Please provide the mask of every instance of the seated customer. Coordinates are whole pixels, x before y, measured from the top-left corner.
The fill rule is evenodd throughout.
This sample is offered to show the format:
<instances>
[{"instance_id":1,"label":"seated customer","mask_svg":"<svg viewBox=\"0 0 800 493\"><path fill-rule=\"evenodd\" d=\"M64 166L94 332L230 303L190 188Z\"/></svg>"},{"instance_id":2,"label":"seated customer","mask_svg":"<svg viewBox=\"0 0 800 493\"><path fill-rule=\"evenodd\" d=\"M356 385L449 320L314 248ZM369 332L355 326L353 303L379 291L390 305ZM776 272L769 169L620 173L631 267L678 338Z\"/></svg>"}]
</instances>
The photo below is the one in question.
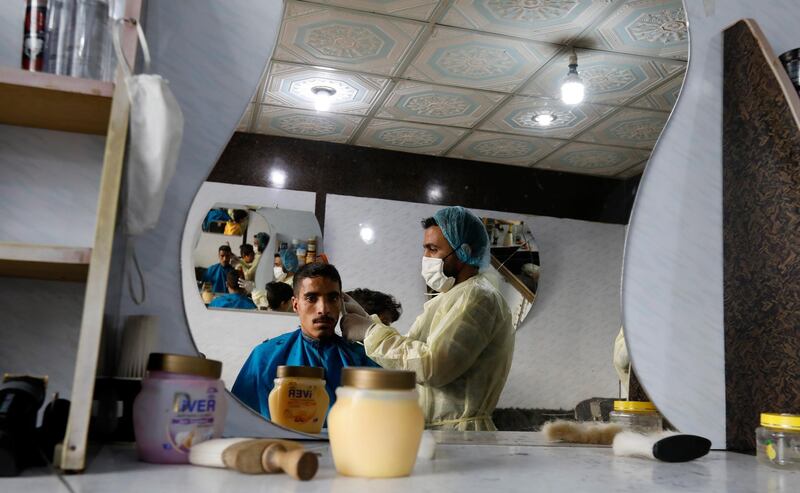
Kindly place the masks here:
<instances>
[{"instance_id":1,"label":"seated customer","mask_svg":"<svg viewBox=\"0 0 800 493\"><path fill-rule=\"evenodd\" d=\"M254 290L251 297L259 309L281 312L293 312L292 303L293 291L291 286L282 282L273 281L266 284L266 290Z\"/></svg>"},{"instance_id":2,"label":"seated customer","mask_svg":"<svg viewBox=\"0 0 800 493\"><path fill-rule=\"evenodd\" d=\"M231 258L231 248L227 245L221 245L218 250L219 263L209 266L205 272L202 281L211 283L213 292L220 293L227 293L226 279L228 273L234 270L230 264Z\"/></svg>"},{"instance_id":3,"label":"seated customer","mask_svg":"<svg viewBox=\"0 0 800 493\"><path fill-rule=\"evenodd\" d=\"M326 388L332 405L336 401L335 389L340 385L342 368L352 366L378 366L365 355L363 346L349 342L334 333L342 305L341 278L334 265L313 263L301 268L295 275L292 303L293 309L300 317L300 327L296 330L282 335L256 346L243 366L233 386L232 393L244 403L269 419L268 396L273 387L278 365L323 367L325 371Z\"/></svg>"},{"instance_id":4,"label":"seated customer","mask_svg":"<svg viewBox=\"0 0 800 493\"><path fill-rule=\"evenodd\" d=\"M364 310L368 314L376 314L384 325L390 326L391 324L399 319L402 313L402 306L393 296L384 293L363 288L348 291L346 294L353 298Z\"/></svg>"},{"instance_id":5,"label":"seated customer","mask_svg":"<svg viewBox=\"0 0 800 493\"><path fill-rule=\"evenodd\" d=\"M227 273L226 283L228 294L216 297L208 306L212 308L226 308L249 309L253 310L257 308L255 304L249 297L244 289L239 287L239 280L242 276L241 272L237 270L233 270Z\"/></svg>"}]
</instances>

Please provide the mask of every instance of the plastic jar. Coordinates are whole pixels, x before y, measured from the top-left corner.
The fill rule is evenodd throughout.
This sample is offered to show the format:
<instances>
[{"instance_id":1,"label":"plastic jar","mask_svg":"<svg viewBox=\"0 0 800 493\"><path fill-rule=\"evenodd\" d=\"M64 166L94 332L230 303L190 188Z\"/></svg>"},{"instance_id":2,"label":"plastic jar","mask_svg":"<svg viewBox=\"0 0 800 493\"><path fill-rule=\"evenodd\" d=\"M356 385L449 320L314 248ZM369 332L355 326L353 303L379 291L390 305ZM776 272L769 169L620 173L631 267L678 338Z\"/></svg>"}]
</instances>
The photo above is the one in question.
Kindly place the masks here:
<instances>
[{"instance_id":1,"label":"plastic jar","mask_svg":"<svg viewBox=\"0 0 800 493\"><path fill-rule=\"evenodd\" d=\"M757 460L760 462L776 468L800 470L800 415L761 413L761 427L756 428Z\"/></svg>"},{"instance_id":2,"label":"plastic jar","mask_svg":"<svg viewBox=\"0 0 800 493\"><path fill-rule=\"evenodd\" d=\"M342 369L342 386L336 389L337 399L328 416L328 430L333 459L338 473L348 476L379 478L408 476L413 469L424 427L424 417L418 402L414 372L352 367Z\"/></svg>"},{"instance_id":3,"label":"plastic jar","mask_svg":"<svg viewBox=\"0 0 800 493\"><path fill-rule=\"evenodd\" d=\"M623 428L643 433L658 432L663 431L663 419L652 402L632 401L614 401L614 409L610 414L610 422L621 425Z\"/></svg>"},{"instance_id":4,"label":"plastic jar","mask_svg":"<svg viewBox=\"0 0 800 493\"><path fill-rule=\"evenodd\" d=\"M273 388L269 395L268 401L271 420L279 425L299 431L310 433L319 433L323 426L330 402L329 396L325 387L324 372L323 368L300 366L278 366Z\"/></svg>"},{"instance_id":5,"label":"plastic jar","mask_svg":"<svg viewBox=\"0 0 800 493\"><path fill-rule=\"evenodd\" d=\"M222 435L227 409L224 383L220 378L222 362L189 356L161 353L151 353L148 359L147 374L142 383L142 389L135 399L133 408L134 430L138 455L142 461L157 463L188 463L188 453L192 445L214 438L218 438Z\"/></svg>"}]
</instances>

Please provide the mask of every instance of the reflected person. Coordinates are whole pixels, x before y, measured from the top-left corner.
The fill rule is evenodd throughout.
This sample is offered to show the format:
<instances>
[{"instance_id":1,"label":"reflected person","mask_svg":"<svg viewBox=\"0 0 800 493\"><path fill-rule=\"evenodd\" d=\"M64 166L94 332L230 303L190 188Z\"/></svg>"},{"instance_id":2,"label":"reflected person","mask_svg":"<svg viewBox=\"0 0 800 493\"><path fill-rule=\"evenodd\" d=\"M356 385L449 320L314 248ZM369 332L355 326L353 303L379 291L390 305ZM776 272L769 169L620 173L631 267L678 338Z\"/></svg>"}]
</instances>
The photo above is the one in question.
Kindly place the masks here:
<instances>
[{"instance_id":1,"label":"reflected person","mask_svg":"<svg viewBox=\"0 0 800 493\"><path fill-rule=\"evenodd\" d=\"M245 290L239 287L239 281L242 277L241 271L236 270L231 270L226 277L226 283L228 294L216 297L208 306L211 308L230 308L254 310L258 308L247 294Z\"/></svg>"},{"instance_id":2,"label":"reflected person","mask_svg":"<svg viewBox=\"0 0 800 493\"><path fill-rule=\"evenodd\" d=\"M335 390L340 384L342 368L352 366L378 366L366 356L362 345L345 340L334 332L341 311L342 301L341 278L335 267L329 264L312 263L301 268L294 277L292 307L300 319L300 328L266 341L255 347L241 369L232 388L232 393L244 403L265 417L270 419L268 397L274 385L278 366L282 365L322 367L325 371L326 388L332 406L336 399Z\"/></svg>"},{"instance_id":3,"label":"reflected person","mask_svg":"<svg viewBox=\"0 0 800 493\"><path fill-rule=\"evenodd\" d=\"M364 288L360 288L346 292L346 294L355 300L364 310L368 314L376 314L384 325L390 325L399 319L402 313L402 306L392 295Z\"/></svg>"},{"instance_id":4,"label":"reflected person","mask_svg":"<svg viewBox=\"0 0 800 493\"><path fill-rule=\"evenodd\" d=\"M514 334L510 311L499 291L479 269L488 263L488 235L480 219L463 207L447 207L436 212L434 216L423 221L424 236L423 241L422 275L428 286L441 293L425 304L422 314L418 316L406 336L401 335L396 329L383 323L376 315L367 316L353 300L345 299L345 313L342 320L342 333L350 340L363 340L367 355L384 368L415 371L419 401L425 415L426 427L435 429L468 430L497 430L491 418L511 367L514 344Z\"/></svg>"},{"instance_id":5,"label":"reflected person","mask_svg":"<svg viewBox=\"0 0 800 493\"><path fill-rule=\"evenodd\" d=\"M202 282L211 282L213 292L218 293L227 293L227 274L235 269L230 265L232 252L229 245L221 245L218 250L218 256L219 262L208 267L203 275Z\"/></svg>"},{"instance_id":6,"label":"reflected person","mask_svg":"<svg viewBox=\"0 0 800 493\"><path fill-rule=\"evenodd\" d=\"M252 296L253 300L261 310L267 310L277 312L293 312L292 303L293 291L292 287L282 282L273 281L266 284L266 289L253 291Z\"/></svg>"},{"instance_id":7,"label":"reflected person","mask_svg":"<svg viewBox=\"0 0 800 493\"><path fill-rule=\"evenodd\" d=\"M280 252L275 254L273 272L275 280L279 282L283 282L293 287L293 276L300 266L295 251L290 249L285 249Z\"/></svg>"}]
</instances>

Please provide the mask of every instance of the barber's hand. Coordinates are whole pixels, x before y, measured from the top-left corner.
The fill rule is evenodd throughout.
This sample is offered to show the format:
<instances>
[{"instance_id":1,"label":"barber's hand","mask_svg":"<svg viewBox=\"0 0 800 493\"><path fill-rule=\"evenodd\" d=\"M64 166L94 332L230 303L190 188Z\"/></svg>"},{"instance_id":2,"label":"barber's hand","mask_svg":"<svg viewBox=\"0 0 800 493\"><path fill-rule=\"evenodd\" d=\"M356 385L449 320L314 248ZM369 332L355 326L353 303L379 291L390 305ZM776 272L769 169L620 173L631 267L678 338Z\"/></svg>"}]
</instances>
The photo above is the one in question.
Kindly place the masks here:
<instances>
[{"instance_id":1,"label":"barber's hand","mask_svg":"<svg viewBox=\"0 0 800 493\"><path fill-rule=\"evenodd\" d=\"M343 315L340 324L343 337L350 341L363 341L368 328L374 323L366 312L353 298L346 294L343 294Z\"/></svg>"},{"instance_id":2,"label":"barber's hand","mask_svg":"<svg viewBox=\"0 0 800 493\"><path fill-rule=\"evenodd\" d=\"M239 278L238 281L238 286L243 289L248 293L252 292L255 286L255 285L254 281L244 280L246 279Z\"/></svg>"}]
</instances>

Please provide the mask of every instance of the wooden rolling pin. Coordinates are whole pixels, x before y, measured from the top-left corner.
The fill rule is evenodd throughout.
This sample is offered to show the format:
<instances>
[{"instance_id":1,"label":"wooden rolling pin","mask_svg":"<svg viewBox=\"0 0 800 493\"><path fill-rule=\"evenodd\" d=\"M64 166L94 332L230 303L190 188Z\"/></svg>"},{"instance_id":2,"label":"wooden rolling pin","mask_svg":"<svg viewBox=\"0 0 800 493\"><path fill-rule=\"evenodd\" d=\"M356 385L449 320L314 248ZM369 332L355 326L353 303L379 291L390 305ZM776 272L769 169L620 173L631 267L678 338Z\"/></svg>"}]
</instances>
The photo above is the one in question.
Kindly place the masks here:
<instances>
[{"instance_id":1,"label":"wooden rolling pin","mask_svg":"<svg viewBox=\"0 0 800 493\"><path fill-rule=\"evenodd\" d=\"M298 443L286 440L235 438L210 440L191 447L189 459L191 464L210 467L230 468L248 474L278 473L283 472L296 479L305 481L314 477L318 468L318 460L316 454L307 451Z\"/></svg>"}]
</instances>

